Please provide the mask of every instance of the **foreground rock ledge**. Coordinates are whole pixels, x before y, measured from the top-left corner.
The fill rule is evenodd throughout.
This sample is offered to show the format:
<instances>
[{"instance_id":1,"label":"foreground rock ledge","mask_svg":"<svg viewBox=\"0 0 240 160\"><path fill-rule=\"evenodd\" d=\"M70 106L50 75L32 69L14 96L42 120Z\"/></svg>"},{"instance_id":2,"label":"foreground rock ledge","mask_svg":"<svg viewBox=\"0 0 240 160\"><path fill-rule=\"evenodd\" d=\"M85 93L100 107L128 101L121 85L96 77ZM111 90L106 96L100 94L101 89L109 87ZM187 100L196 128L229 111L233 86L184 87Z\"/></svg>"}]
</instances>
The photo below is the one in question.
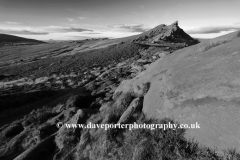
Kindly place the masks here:
<instances>
[{"instance_id":1,"label":"foreground rock ledge","mask_svg":"<svg viewBox=\"0 0 240 160\"><path fill-rule=\"evenodd\" d=\"M201 129L188 129L186 132L186 138L193 138L202 144L211 147L217 147L220 151L235 148L240 152L240 75L240 37L239 39L240 32L236 32L214 39L186 48L177 51L155 62L145 71L141 73L134 79L124 81L117 89L115 93L122 92L132 92L138 95L142 95L142 86L147 83L150 83L150 89L144 97L143 108L143 112L149 117L160 119L166 117L172 118L180 123L189 124L199 122Z\"/></svg>"}]
</instances>

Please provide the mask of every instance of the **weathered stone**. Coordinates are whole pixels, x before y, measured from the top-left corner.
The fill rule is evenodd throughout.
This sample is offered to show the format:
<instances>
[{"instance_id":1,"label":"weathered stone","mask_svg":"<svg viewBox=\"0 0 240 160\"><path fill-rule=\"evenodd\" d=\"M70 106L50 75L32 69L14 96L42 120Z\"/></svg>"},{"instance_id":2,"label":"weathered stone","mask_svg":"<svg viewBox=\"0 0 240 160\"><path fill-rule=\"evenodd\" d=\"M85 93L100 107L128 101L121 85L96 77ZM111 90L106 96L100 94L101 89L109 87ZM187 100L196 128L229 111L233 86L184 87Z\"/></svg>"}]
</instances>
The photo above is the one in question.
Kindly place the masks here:
<instances>
[{"instance_id":1,"label":"weathered stone","mask_svg":"<svg viewBox=\"0 0 240 160\"><path fill-rule=\"evenodd\" d=\"M141 111L143 103L143 98L137 98L133 100L129 106L125 112L124 110L124 112L120 118L118 122L118 123L122 124L120 123L126 123L128 120L133 114L134 113L137 111Z\"/></svg>"},{"instance_id":2,"label":"weathered stone","mask_svg":"<svg viewBox=\"0 0 240 160\"><path fill-rule=\"evenodd\" d=\"M240 133L240 110L238 101L240 97L239 69L240 69L239 57L230 55L240 49L240 46L235 44L240 43L240 39L237 32L231 34L192 46L175 52L158 60L149 66L146 71L142 73L132 80L126 80L116 89L115 93L127 93L131 91L135 94L141 94L143 84L147 82L151 83L150 89L144 97L143 108L144 114L149 118L157 118L161 119L167 117L175 120L182 124L195 124L196 128L200 123L200 128L196 129L186 129L185 138L193 138L201 144L212 148L217 147L221 150L231 148L235 148L240 152L240 141L239 137Z\"/></svg>"},{"instance_id":3,"label":"weathered stone","mask_svg":"<svg viewBox=\"0 0 240 160\"><path fill-rule=\"evenodd\" d=\"M80 132L81 128L77 127L76 128L72 127L73 128L67 128L66 126L62 126L57 133L56 138L55 136L55 141L57 145L60 150L66 146L68 144L72 142L72 143L76 143L79 136L80 136ZM68 121L67 120L66 124L84 124L86 121L89 114L93 114L97 112L96 111L88 109L79 109L75 115Z\"/></svg>"}]
</instances>

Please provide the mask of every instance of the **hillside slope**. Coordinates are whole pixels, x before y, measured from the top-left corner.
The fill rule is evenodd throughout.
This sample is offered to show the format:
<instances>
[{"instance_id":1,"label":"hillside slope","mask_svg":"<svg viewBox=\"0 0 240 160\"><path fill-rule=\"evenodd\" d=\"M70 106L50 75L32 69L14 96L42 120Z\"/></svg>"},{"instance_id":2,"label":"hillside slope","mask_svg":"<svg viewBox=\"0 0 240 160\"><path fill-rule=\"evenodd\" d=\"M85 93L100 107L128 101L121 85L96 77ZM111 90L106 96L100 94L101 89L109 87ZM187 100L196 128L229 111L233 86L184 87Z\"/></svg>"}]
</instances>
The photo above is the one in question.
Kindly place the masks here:
<instances>
[{"instance_id":1,"label":"hillside slope","mask_svg":"<svg viewBox=\"0 0 240 160\"><path fill-rule=\"evenodd\" d=\"M5 34L0 34L0 46L17 44L40 44L45 43L45 42L37 40L24 38L16 36Z\"/></svg>"},{"instance_id":2,"label":"hillside slope","mask_svg":"<svg viewBox=\"0 0 240 160\"><path fill-rule=\"evenodd\" d=\"M188 138L194 138L202 144L212 147L216 147L221 150L229 148L236 148L239 152L240 148L240 118L239 116L240 110L239 106L240 102L240 78L239 74L240 66L240 32L236 32L223 36L186 48L177 51L156 61L156 62L149 66L147 70L143 72L133 79L124 81L115 92L115 94L121 92L126 93L131 92L139 96L143 95L141 87L150 82L150 89L144 97L143 112L150 118L156 118L161 119L165 117L171 118L183 124L193 124L197 122L201 125L201 129L188 129L185 136Z\"/></svg>"}]
</instances>

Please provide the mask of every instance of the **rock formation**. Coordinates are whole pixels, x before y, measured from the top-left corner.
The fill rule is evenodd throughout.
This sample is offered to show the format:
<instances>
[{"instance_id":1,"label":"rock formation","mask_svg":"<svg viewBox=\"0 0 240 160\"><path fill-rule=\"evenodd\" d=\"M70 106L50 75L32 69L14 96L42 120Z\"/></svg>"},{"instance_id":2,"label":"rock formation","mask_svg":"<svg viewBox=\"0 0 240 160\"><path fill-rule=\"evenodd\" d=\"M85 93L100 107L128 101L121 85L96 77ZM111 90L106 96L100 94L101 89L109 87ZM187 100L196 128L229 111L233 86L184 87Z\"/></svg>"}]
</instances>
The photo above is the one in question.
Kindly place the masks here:
<instances>
[{"instance_id":1,"label":"rock formation","mask_svg":"<svg viewBox=\"0 0 240 160\"><path fill-rule=\"evenodd\" d=\"M240 46L238 45L240 42L239 32L235 32L230 34L220 37L186 48L177 51L156 61L147 68L144 72L139 74L133 79L124 81L116 90L114 94L132 92L139 95L139 86L145 83L151 83L150 88L146 95L144 96L143 111L149 118L156 118L160 119L167 117L184 124L193 124L197 122L200 124L200 129L187 129L185 137L192 138L207 146L220 148L220 150L228 148L237 148L238 152L240 149L240 115L239 101L240 95L240 80L239 76L240 62Z\"/></svg>"}]
</instances>

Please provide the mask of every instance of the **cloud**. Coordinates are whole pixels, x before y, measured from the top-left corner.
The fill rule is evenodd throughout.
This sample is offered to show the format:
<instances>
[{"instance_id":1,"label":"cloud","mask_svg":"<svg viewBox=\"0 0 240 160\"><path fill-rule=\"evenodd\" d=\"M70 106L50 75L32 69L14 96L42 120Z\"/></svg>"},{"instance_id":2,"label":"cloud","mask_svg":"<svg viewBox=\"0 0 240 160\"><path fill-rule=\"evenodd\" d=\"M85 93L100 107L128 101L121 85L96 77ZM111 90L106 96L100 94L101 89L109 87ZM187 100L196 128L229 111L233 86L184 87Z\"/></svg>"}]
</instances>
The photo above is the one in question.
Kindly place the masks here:
<instances>
[{"instance_id":1,"label":"cloud","mask_svg":"<svg viewBox=\"0 0 240 160\"><path fill-rule=\"evenodd\" d=\"M77 28L66 28L62 29L62 31L67 32L81 32L88 31L92 32L92 30L85 29Z\"/></svg>"},{"instance_id":2,"label":"cloud","mask_svg":"<svg viewBox=\"0 0 240 160\"><path fill-rule=\"evenodd\" d=\"M5 23L13 25L23 24L19 22L17 22L5 21Z\"/></svg>"},{"instance_id":3,"label":"cloud","mask_svg":"<svg viewBox=\"0 0 240 160\"><path fill-rule=\"evenodd\" d=\"M79 35L80 36L72 35L68 35L70 36L65 36L68 37L72 40L77 40L77 39L81 40L82 39L86 39L91 38L87 36L83 36Z\"/></svg>"},{"instance_id":4,"label":"cloud","mask_svg":"<svg viewBox=\"0 0 240 160\"><path fill-rule=\"evenodd\" d=\"M131 32L144 32L150 29L142 24L116 24L114 25L107 26L110 28L115 31Z\"/></svg>"},{"instance_id":5,"label":"cloud","mask_svg":"<svg viewBox=\"0 0 240 160\"><path fill-rule=\"evenodd\" d=\"M28 35L46 35L50 33L46 32L40 32L25 30L18 30L4 29L0 29L1 34L2 33L9 34L13 34Z\"/></svg>"},{"instance_id":6,"label":"cloud","mask_svg":"<svg viewBox=\"0 0 240 160\"><path fill-rule=\"evenodd\" d=\"M44 30L50 32L61 33L76 32L84 32L86 31L93 32L93 30L84 29L80 28L69 27L55 26L50 26L46 27L43 27Z\"/></svg>"},{"instance_id":7,"label":"cloud","mask_svg":"<svg viewBox=\"0 0 240 160\"><path fill-rule=\"evenodd\" d=\"M100 33L94 32L90 33L92 32L86 34L92 35L97 34L102 34Z\"/></svg>"},{"instance_id":8,"label":"cloud","mask_svg":"<svg viewBox=\"0 0 240 160\"><path fill-rule=\"evenodd\" d=\"M65 18L70 22L71 22L75 19L72 18Z\"/></svg>"},{"instance_id":9,"label":"cloud","mask_svg":"<svg viewBox=\"0 0 240 160\"><path fill-rule=\"evenodd\" d=\"M240 22L235 22L234 25L240 25Z\"/></svg>"},{"instance_id":10,"label":"cloud","mask_svg":"<svg viewBox=\"0 0 240 160\"><path fill-rule=\"evenodd\" d=\"M212 26L199 28L188 30L185 31L189 34L206 34L219 33L229 31L235 31L240 29L240 25L236 23L236 25L226 26Z\"/></svg>"},{"instance_id":11,"label":"cloud","mask_svg":"<svg viewBox=\"0 0 240 160\"><path fill-rule=\"evenodd\" d=\"M78 17L78 19L83 20L87 19L87 17Z\"/></svg>"},{"instance_id":12,"label":"cloud","mask_svg":"<svg viewBox=\"0 0 240 160\"><path fill-rule=\"evenodd\" d=\"M94 33L93 30L84 29L75 27L71 27L55 26L49 26L45 27L39 27L35 28L29 27L11 28L12 29L4 28L0 28L0 33L10 34L17 35L47 35L52 34L50 35L57 33L62 34L66 33L67 34L71 34L82 33L86 34L90 33Z\"/></svg>"},{"instance_id":13,"label":"cloud","mask_svg":"<svg viewBox=\"0 0 240 160\"><path fill-rule=\"evenodd\" d=\"M145 6L143 5L139 5L139 8L143 10L144 8L145 10Z\"/></svg>"}]
</instances>

